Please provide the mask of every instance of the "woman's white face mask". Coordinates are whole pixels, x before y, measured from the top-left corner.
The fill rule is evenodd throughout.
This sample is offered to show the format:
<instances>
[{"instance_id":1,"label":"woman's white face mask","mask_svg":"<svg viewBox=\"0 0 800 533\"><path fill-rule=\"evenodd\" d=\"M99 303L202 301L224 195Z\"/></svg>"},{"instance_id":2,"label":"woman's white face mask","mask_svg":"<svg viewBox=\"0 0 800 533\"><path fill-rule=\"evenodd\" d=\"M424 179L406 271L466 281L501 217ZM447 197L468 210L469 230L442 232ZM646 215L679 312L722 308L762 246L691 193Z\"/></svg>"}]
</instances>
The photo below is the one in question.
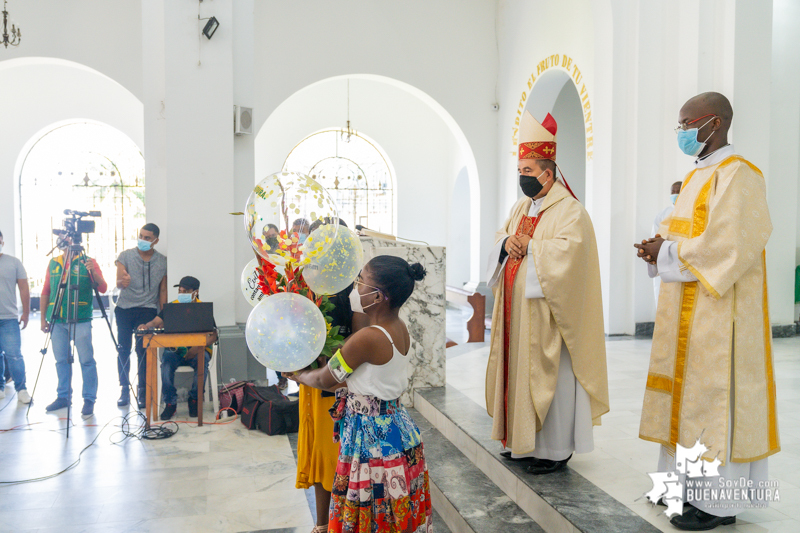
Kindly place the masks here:
<instances>
[{"instance_id":1,"label":"woman's white face mask","mask_svg":"<svg viewBox=\"0 0 800 533\"><path fill-rule=\"evenodd\" d=\"M380 302L374 302L364 308L361 303L361 297L380 292L377 288L366 285L356 280L353 289L350 294L349 297L351 308L353 312L364 313L366 309L375 305ZM358 285L363 285L367 287L376 289L368 293L361 295L358 290Z\"/></svg>"}]
</instances>

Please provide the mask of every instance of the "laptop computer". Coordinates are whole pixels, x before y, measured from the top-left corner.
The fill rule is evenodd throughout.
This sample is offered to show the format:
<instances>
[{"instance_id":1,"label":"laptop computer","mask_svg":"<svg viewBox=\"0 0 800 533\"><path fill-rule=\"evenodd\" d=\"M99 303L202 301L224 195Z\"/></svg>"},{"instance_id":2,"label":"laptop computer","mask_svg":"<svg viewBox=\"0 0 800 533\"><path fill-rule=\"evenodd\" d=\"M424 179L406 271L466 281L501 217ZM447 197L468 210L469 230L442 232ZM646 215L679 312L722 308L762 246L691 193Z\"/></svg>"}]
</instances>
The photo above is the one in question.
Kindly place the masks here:
<instances>
[{"instance_id":1,"label":"laptop computer","mask_svg":"<svg viewBox=\"0 0 800 533\"><path fill-rule=\"evenodd\" d=\"M213 316L213 303L209 302L196 302L194 303L168 303L163 306L162 314L164 325L164 333L196 333L213 331L215 328L215 322Z\"/></svg>"}]
</instances>

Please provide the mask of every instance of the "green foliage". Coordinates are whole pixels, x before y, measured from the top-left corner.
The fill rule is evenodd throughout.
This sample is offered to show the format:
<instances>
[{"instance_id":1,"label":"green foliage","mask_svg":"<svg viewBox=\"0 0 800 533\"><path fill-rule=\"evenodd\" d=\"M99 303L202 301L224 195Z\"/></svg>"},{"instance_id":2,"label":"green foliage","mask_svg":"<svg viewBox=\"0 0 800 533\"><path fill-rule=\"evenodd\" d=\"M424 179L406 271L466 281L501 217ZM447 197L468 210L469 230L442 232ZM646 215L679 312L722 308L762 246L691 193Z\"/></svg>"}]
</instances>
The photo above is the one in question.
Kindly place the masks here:
<instances>
[{"instance_id":1,"label":"green foliage","mask_svg":"<svg viewBox=\"0 0 800 533\"><path fill-rule=\"evenodd\" d=\"M339 334L340 326L329 326L332 322L332 317L330 314L336 307L332 304L327 296L323 296L319 308L323 315L328 325L328 329L325 344L320 355L329 360L342 345L344 340L343 336ZM318 361L314 361L309 367L313 369L319 368L320 365Z\"/></svg>"}]
</instances>

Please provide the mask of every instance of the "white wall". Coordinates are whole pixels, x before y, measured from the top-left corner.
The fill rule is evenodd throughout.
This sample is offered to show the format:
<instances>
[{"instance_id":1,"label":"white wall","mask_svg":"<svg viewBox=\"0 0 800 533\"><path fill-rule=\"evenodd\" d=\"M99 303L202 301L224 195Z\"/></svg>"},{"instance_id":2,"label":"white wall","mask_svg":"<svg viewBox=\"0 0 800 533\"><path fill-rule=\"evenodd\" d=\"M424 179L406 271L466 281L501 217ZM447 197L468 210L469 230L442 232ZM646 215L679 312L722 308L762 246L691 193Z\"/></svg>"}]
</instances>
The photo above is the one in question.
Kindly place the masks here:
<instances>
[{"instance_id":1,"label":"white wall","mask_svg":"<svg viewBox=\"0 0 800 533\"><path fill-rule=\"evenodd\" d=\"M470 281L469 262L470 255L469 236L469 212L466 208L470 202L470 196L469 183L466 168L462 166L451 189L449 204L447 243L446 281L449 286L461 287Z\"/></svg>"},{"instance_id":2,"label":"white wall","mask_svg":"<svg viewBox=\"0 0 800 533\"><path fill-rule=\"evenodd\" d=\"M19 231L18 183L22 160L32 144L56 124L74 120L87 119L104 123L123 132L139 146L143 146L142 105L134 95L113 80L89 68L59 59L37 58L20 58L0 62L0 116L2 120L0 131L0 231L3 231L7 253L18 255L17 238Z\"/></svg>"},{"instance_id":3,"label":"white wall","mask_svg":"<svg viewBox=\"0 0 800 533\"><path fill-rule=\"evenodd\" d=\"M397 175L438 177L424 185L440 197L438 206L422 198L423 214L398 213L400 224L419 237L418 218L440 215L460 166L451 156L465 157L471 185L480 192L470 196L472 218L470 281L478 281L495 231L516 196L514 118L530 76L541 61L555 54L568 56L581 71L579 92L585 84L592 115L592 158L586 162L585 204L593 218L599 245L607 332L632 334L634 322L653 319L652 290L630 244L647 233L671 183L691 169L691 159L679 153L671 128L682 102L701 91L718 90L732 97L735 111L733 139L739 152L765 171L776 230L768 248L772 321L788 324L794 265L800 258L800 230L797 151L800 146L798 61L800 14L793 0L733 0L654 2L627 0L497 0L380 2L312 0L301 4L274 0L217 0L200 3L157 0L43 0L11 3L11 15L23 30L23 45L3 51L3 59L38 56L73 61L90 69L61 66L46 75L4 70L0 87L0 229L13 225L14 164L24 142L48 124L75 117L101 121L122 130L146 151L149 213L167 222L165 240L172 258L176 236L185 241L211 231L224 249L207 268L225 277L219 296L231 310L238 268L249 252L235 221L222 211L238 209L257 175L269 171L258 167L253 138L232 139L230 109L233 103L254 106L256 132L282 103L313 83L344 75L391 80L435 111L444 127L423 133L432 143L452 144L435 164L407 164ZM199 39L198 9L221 20L220 30L211 42ZM209 213L193 228L194 211L182 211L180 198L188 186L190 199ZM400 148L388 137L380 141L397 166ZM364 119L355 126L377 139L381 134ZM315 128L289 130L291 144ZM448 230L429 230L434 239L446 242ZM342 125L341 113L322 127ZM404 202L401 184L397 201Z\"/></svg>"},{"instance_id":4,"label":"white wall","mask_svg":"<svg viewBox=\"0 0 800 533\"><path fill-rule=\"evenodd\" d=\"M759 0L714 1L638 2L634 0L567 0L559 2L500 0L498 14L499 67L498 90L501 111L498 128L499 192L496 225L500 222L517 195L511 130L522 96L531 92L526 82L532 72L541 80L540 62L557 54L569 56L580 68L589 93L592 112L593 156L587 163L585 204L592 215L599 246L607 334L633 333L635 322L653 321L655 309L651 283L630 245L649 234L654 216L664 207L670 184L692 169L692 159L679 152L673 131L679 109L687 99L703 91L720 91L731 98L736 114L731 139L739 152L766 172L772 218L784 222L767 245L772 323L789 324L795 257L800 258L797 201L800 87L798 79L798 5L787 0L775 0L775 8ZM558 64L545 73L564 71ZM531 31L530 20L543 21ZM529 101L522 104L532 108L541 103ZM560 152L565 139L559 138Z\"/></svg>"},{"instance_id":5,"label":"white wall","mask_svg":"<svg viewBox=\"0 0 800 533\"><path fill-rule=\"evenodd\" d=\"M800 35L797 30L800 23L800 3L792 0L776 0L773 7L772 32L772 83L770 89L771 110L770 117L769 174L767 178L770 207L774 228L767 253L770 294L771 320L775 323L788 324L797 319L793 304L795 275L794 267L800 263L800 184L800 89Z\"/></svg>"},{"instance_id":6,"label":"white wall","mask_svg":"<svg viewBox=\"0 0 800 533\"><path fill-rule=\"evenodd\" d=\"M298 91L318 81L341 75L368 74L383 76L412 86L440 105L465 137L460 150L474 154L470 180L480 180L480 195L472 195L474 226L484 230L473 234L471 275L476 282L491 244L491 228L496 218L496 114L490 107L496 101L497 57L495 26L495 2L483 0L444 0L436 2L417 0L396 3L347 0L333 3L326 0L312 0L299 4L291 2L262 1L255 4L255 49L256 95L255 124L257 129L282 102ZM369 135L375 130L355 124ZM333 125L339 126L344 118L339 116ZM384 146L394 160L392 150Z\"/></svg>"},{"instance_id":7,"label":"white wall","mask_svg":"<svg viewBox=\"0 0 800 533\"><path fill-rule=\"evenodd\" d=\"M26 1L11 1L7 7L11 18L21 28L23 36L21 44L17 47L4 48L0 57L7 59L26 57L47 57L63 59L84 65L102 73L118 82L140 99L142 91L142 27L141 18L143 0L44 0Z\"/></svg>"},{"instance_id":8,"label":"white wall","mask_svg":"<svg viewBox=\"0 0 800 533\"><path fill-rule=\"evenodd\" d=\"M467 155L460 152L457 141L437 112L412 94L386 81L357 78L350 79L350 118L352 126L377 142L387 155L394 169L397 222L396 234L402 238L424 241L435 246L447 245L448 217L450 193L458 171L467 164ZM287 154L307 135L323 129L343 127L347 114L347 78L334 78L310 86L292 95L275 110L261 129L255 141L255 167L257 181L281 169ZM460 206L468 212L469 206Z\"/></svg>"}]
</instances>

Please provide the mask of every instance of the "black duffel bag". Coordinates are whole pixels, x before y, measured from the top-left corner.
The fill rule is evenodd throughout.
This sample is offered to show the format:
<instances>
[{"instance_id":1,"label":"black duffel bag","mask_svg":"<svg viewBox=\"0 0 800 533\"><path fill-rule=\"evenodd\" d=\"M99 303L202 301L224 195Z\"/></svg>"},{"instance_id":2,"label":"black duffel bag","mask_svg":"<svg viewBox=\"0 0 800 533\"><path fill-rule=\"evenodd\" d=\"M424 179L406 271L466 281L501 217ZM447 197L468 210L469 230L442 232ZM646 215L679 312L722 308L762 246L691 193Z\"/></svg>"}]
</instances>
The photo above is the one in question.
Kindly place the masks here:
<instances>
[{"instance_id":1,"label":"black duffel bag","mask_svg":"<svg viewBox=\"0 0 800 533\"><path fill-rule=\"evenodd\" d=\"M299 407L298 402L290 400L282 394L276 385L265 387L258 387L252 384L245 385L244 400L240 416L242 423L249 429L258 429L269 435L277 435L297 432L299 427Z\"/></svg>"}]
</instances>

